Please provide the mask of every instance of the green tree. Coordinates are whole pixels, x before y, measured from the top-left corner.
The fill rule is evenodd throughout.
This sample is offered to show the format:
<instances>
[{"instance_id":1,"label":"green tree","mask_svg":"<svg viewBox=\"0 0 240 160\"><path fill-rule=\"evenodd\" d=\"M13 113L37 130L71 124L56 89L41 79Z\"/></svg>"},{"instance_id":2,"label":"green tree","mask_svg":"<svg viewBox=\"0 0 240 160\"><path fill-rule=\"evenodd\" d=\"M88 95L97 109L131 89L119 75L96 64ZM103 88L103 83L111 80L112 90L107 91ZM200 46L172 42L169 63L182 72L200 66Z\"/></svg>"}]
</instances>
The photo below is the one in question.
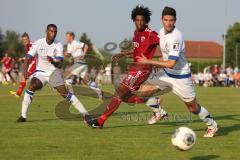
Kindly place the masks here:
<instances>
[{"instance_id":1,"label":"green tree","mask_svg":"<svg viewBox=\"0 0 240 160\"><path fill-rule=\"evenodd\" d=\"M20 41L20 34L16 33L18 32L12 31L7 30L4 37L2 45L2 47L4 51L8 51L8 53L12 54L13 57L17 58L22 54L18 54L18 53L22 53L24 52L24 48Z\"/></svg>"},{"instance_id":2,"label":"green tree","mask_svg":"<svg viewBox=\"0 0 240 160\"><path fill-rule=\"evenodd\" d=\"M226 39L226 64L228 65L232 65L236 66L236 52L238 46L238 57L237 61L239 66L240 58L240 23L238 22L231 26L230 26L227 32Z\"/></svg>"},{"instance_id":3,"label":"green tree","mask_svg":"<svg viewBox=\"0 0 240 160\"><path fill-rule=\"evenodd\" d=\"M91 40L87 35L86 33L83 33L80 37L79 41L84 43L88 45L89 47L89 52L92 52L92 44Z\"/></svg>"}]
</instances>

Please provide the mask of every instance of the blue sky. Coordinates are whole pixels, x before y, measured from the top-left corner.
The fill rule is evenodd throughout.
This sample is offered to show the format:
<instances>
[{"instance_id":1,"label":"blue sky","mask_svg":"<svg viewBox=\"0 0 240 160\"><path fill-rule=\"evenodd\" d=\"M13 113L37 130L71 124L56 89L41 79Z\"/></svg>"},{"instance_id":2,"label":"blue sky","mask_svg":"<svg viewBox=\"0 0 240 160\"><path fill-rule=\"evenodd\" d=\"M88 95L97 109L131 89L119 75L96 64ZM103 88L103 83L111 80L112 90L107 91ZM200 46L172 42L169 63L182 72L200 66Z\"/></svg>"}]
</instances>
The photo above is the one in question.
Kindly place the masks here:
<instances>
[{"instance_id":1,"label":"blue sky","mask_svg":"<svg viewBox=\"0 0 240 160\"><path fill-rule=\"evenodd\" d=\"M154 30L158 31L162 27L160 21L162 9L166 6L174 7L177 11L177 27L183 32L185 40L194 40L215 41L221 44L222 43L222 39L221 35L225 32L225 28L240 20L240 13L239 8L240 4L240 0L157 0L124 0L120 1L114 0L89 0L87 1L79 0L14 0L0 0L1 7L0 12L0 28L5 31L6 29L15 30L20 33L27 31L34 41L43 37L45 28L48 23L53 23L57 24L59 31L57 38L64 43L65 43L64 35L66 31L74 31L78 38L81 33L86 32L98 48L102 48L108 42L114 42L118 43L126 37L131 37L134 30L134 25L130 18L131 10L138 4L142 4L149 7L152 11L152 18L150 25Z\"/></svg>"}]
</instances>

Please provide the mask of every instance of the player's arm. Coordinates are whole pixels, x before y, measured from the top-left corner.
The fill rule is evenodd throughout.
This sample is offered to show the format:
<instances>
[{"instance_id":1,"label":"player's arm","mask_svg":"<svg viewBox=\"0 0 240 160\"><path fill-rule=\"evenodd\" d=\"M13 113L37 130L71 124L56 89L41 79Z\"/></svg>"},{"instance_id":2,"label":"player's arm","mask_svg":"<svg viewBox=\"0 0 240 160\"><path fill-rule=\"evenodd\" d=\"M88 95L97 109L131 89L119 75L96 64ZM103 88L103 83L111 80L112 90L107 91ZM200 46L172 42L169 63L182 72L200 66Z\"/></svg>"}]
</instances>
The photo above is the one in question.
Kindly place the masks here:
<instances>
[{"instance_id":1,"label":"player's arm","mask_svg":"<svg viewBox=\"0 0 240 160\"><path fill-rule=\"evenodd\" d=\"M47 56L48 61L57 68L62 68L62 64L64 57L63 52L63 48L62 44L59 43L56 49L57 51L57 53L54 60L53 57L49 56Z\"/></svg>"},{"instance_id":2,"label":"player's arm","mask_svg":"<svg viewBox=\"0 0 240 160\"><path fill-rule=\"evenodd\" d=\"M28 76L28 68L30 63L36 54L38 44L37 46L37 42L35 42L32 46L27 54L26 54L23 65L23 74L24 78L26 78L27 80Z\"/></svg>"},{"instance_id":3,"label":"player's arm","mask_svg":"<svg viewBox=\"0 0 240 160\"><path fill-rule=\"evenodd\" d=\"M166 68L173 68L175 66L176 62L176 60L170 59L165 61L159 60L161 61L157 61L149 59L148 59L142 54L141 58L139 55L137 58L139 62L139 63L152 65L154 66Z\"/></svg>"},{"instance_id":4,"label":"player's arm","mask_svg":"<svg viewBox=\"0 0 240 160\"><path fill-rule=\"evenodd\" d=\"M133 53L133 50L129 51L123 52L117 54L113 56L112 57L112 61L116 62L117 61L123 57L130 55L134 54Z\"/></svg>"},{"instance_id":5,"label":"player's arm","mask_svg":"<svg viewBox=\"0 0 240 160\"><path fill-rule=\"evenodd\" d=\"M170 46L169 54L168 56L168 60L162 60L156 61L147 59L144 55L137 57L140 63L154 65L152 66L167 68L173 68L177 62L178 59L181 51L180 51L182 46L183 40L181 35L173 35L171 38L170 42L169 40Z\"/></svg>"},{"instance_id":6,"label":"player's arm","mask_svg":"<svg viewBox=\"0 0 240 160\"><path fill-rule=\"evenodd\" d=\"M24 58L23 67L23 75L26 80L28 77L28 68L31 61L33 57L27 54L25 60Z\"/></svg>"}]
</instances>

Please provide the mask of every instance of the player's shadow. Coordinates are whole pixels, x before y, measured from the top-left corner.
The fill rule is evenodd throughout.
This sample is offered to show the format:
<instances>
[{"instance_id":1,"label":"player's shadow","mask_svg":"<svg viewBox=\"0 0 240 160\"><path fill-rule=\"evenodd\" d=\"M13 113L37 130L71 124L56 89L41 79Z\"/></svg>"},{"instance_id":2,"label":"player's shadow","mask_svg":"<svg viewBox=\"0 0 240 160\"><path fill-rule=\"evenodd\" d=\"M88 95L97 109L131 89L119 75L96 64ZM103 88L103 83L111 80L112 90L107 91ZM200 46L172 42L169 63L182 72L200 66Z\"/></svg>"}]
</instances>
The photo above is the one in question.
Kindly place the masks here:
<instances>
[{"instance_id":1,"label":"player's shadow","mask_svg":"<svg viewBox=\"0 0 240 160\"><path fill-rule=\"evenodd\" d=\"M103 128L106 129L114 129L117 128L115 129L120 128L126 128L139 127L144 127L149 125L147 124L134 124L136 125L132 124L130 125L126 125L112 126L107 126Z\"/></svg>"},{"instance_id":2,"label":"player's shadow","mask_svg":"<svg viewBox=\"0 0 240 160\"><path fill-rule=\"evenodd\" d=\"M220 120L225 120L240 121L237 117L239 117L239 115L226 115L222 116L215 116L214 118L218 123L219 127L219 129L216 135L217 136L225 136L232 132L235 132L240 130L240 124L236 124L229 126L225 126L221 125L221 122ZM160 121L160 122L153 125L166 125L177 126L181 126L185 124L186 126L186 123L182 122L172 122ZM192 120L188 122L187 123L204 123L200 120ZM194 131L204 131L206 130L205 126L204 128L194 129ZM161 134L173 134L170 132L164 132ZM218 122L219 120L220 122Z\"/></svg>"},{"instance_id":3,"label":"player's shadow","mask_svg":"<svg viewBox=\"0 0 240 160\"><path fill-rule=\"evenodd\" d=\"M219 155L209 155L205 156L198 156L190 158L190 160L212 160L216 159L220 157Z\"/></svg>"}]
</instances>

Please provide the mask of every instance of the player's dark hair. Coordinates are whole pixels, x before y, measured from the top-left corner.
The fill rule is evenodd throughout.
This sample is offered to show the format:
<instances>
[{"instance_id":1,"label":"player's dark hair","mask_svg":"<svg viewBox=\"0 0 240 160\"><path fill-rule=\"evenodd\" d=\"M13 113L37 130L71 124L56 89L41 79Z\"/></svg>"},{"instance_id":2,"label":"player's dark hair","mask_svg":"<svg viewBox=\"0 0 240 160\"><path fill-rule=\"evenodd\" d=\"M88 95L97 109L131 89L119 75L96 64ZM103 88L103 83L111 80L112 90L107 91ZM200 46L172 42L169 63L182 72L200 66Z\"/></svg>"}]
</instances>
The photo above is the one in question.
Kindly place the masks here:
<instances>
[{"instance_id":1,"label":"player's dark hair","mask_svg":"<svg viewBox=\"0 0 240 160\"><path fill-rule=\"evenodd\" d=\"M27 37L29 40L29 36L27 32L24 32L21 37L24 38L22 37Z\"/></svg>"},{"instance_id":2,"label":"player's dark hair","mask_svg":"<svg viewBox=\"0 0 240 160\"><path fill-rule=\"evenodd\" d=\"M176 10L173 8L167 6L163 9L162 14L162 19L163 17L163 16L168 15L173 16L176 20Z\"/></svg>"},{"instance_id":3,"label":"player's dark hair","mask_svg":"<svg viewBox=\"0 0 240 160\"><path fill-rule=\"evenodd\" d=\"M65 33L69 35L74 38L73 39L75 38L75 33L73 32L67 32Z\"/></svg>"},{"instance_id":4,"label":"player's dark hair","mask_svg":"<svg viewBox=\"0 0 240 160\"><path fill-rule=\"evenodd\" d=\"M152 14L148 7L144 7L143 5L137 5L132 11L131 18L134 22L137 15L139 15L143 16L145 18L145 22L148 24L150 21L151 20L150 17Z\"/></svg>"},{"instance_id":5,"label":"player's dark hair","mask_svg":"<svg viewBox=\"0 0 240 160\"><path fill-rule=\"evenodd\" d=\"M54 24L48 24L47 26L47 30L50 28L56 28L57 30L57 26Z\"/></svg>"}]
</instances>

